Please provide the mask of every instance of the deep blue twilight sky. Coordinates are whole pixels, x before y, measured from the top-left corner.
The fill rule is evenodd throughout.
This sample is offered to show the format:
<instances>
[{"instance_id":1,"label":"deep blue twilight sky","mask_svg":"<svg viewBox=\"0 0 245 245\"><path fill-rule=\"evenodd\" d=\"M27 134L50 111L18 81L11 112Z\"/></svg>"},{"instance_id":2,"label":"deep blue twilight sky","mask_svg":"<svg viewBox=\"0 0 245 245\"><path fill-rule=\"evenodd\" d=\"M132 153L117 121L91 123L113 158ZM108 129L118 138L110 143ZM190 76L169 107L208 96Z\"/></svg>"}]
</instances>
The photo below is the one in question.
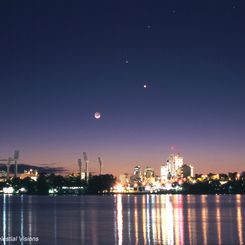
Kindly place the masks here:
<instances>
[{"instance_id":1,"label":"deep blue twilight sky","mask_svg":"<svg viewBox=\"0 0 245 245\"><path fill-rule=\"evenodd\" d=\"M91 162L90 171L98 171L97 158L100 154L105 165L104 170L114 174L130 172L136 164L153 166L158 174L160 165L169 155L171 146L175 145L175 151L182 154L186 163L191 163L197 173L238 171L245 170L245 28L245 5L243 0L208 0L192 1L174 0L158 1L154 0L60 1L13 1L0 2L0 158L7 157L16 149L21 150L21 162L40 164L54 163L72 170L77 170L77 160L85 150ZM97 121L93 114L98 111L103 116Z\"/></svg>"}]
</instances>

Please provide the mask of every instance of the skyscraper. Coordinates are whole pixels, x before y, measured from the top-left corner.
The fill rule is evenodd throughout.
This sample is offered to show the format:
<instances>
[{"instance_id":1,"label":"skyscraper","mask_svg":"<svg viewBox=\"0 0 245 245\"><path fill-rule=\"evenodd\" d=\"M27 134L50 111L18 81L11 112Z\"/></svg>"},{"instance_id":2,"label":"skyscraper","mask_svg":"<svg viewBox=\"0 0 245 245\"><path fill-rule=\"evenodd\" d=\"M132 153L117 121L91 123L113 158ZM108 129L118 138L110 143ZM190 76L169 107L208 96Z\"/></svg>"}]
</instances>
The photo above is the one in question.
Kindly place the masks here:
<instances>
[{"instance_id":1,"label":"skyscraper","mask_svg":"<svg viewBox=\"0 0 245 245\"><path fill-rule=\"evenodd\" d=\"M168 158L166 162L166 163L161 166L161 180L164 181L168 179L173 179L171 178L179 177L180 170L184 163L183 162L183 157L179 155L181 154L176 154L172 153Z\"/></svg>"}]
</instances>

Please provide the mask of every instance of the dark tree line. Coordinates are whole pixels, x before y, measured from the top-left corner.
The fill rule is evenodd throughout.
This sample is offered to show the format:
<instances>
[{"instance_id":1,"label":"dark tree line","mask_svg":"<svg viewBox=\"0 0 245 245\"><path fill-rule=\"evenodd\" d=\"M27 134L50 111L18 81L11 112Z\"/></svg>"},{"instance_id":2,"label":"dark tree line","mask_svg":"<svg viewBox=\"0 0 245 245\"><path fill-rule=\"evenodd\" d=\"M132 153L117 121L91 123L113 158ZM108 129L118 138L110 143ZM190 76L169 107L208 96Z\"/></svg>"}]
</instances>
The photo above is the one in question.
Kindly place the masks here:
<instances>
[{"instance_id":1,"label":"dark tree line","mask_svg":"<svg viewBox=\"0 0 245 245\"><path fill-rule=\"evenodd\" d=\"M211 181L205 181L201 182L193 183L186 182L182 184L182 188L181 193L186 194L245 194L245 181L243 180L231 180L224 184L221 184L219 180L215 180Z\"/></svg>"},{"instance_id":2,"label":"dark tree line","mask_svg":"<svg viewBox=\"0 0 245 245\"><path fill-rule=\"evenodd\" d=\"M38 177L36 181L28 177L23 179L17 178L13 178L3 183L1 183L0 188L11 186L13 187L16 193L38 194L42 195L46 195L50 193L50 190L55 190L54 193L61 194L98 194L103 193L110 192L110 189L114 186L116 179L113 175L106 174L106 175L95 176L91 176L88 182L80 179L79 177L73 176L64 177L64 176L52 174L48 175L43 173L41 173Z\"/></svg>"}]
</instances>

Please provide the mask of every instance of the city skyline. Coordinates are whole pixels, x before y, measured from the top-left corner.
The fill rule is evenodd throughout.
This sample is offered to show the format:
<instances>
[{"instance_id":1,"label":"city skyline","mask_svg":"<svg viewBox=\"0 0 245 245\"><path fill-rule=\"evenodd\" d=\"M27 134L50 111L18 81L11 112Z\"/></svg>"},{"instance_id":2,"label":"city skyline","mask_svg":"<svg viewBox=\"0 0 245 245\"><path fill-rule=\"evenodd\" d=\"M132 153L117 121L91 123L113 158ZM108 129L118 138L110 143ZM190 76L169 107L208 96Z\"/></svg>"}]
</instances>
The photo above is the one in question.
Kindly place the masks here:
<instances>
[{"instance_id":1,"label":"city skyline","mask_svg":"<svg viewBox=\"0 0 245 245\"><path fill-rule=\"evenodd\" d=\"M63 175L74 173L77 174L81 172L85 175L86 169L86 161L88 164L88 172L92 175L96 175L101 173L106 174L113 174L117 176L117 177L125 173L129 174L133 172L135 167L139 166L142 170L149 167L153 169L157 176L162 176L162 167L168 165L169 159L173 156L179 156L181 160L181 165L186 165L190 166L195 169L193 174L207 174L211 173L216 174L224 174L236 172L239 173L244 172L244 168L241 168L241 170L233 169L229 169L226 171L215 172L210 169L206 169L206 171L202 172L198 172L193 164L185 159L179 152L175 152L172 146L168 156L159 164L155 163L151 164L144 161L140 162L138 161L134 162L130 162L125 166L116 169L116 170L112 171L107 167L107 163L102 160L99 155L96 160L93 156L91 162L91 158L87 158L87 160L83 159L82 160L84 152L79 156L81 157L75 160L78 162L73 162L71 168L67 168L66 165L61 165L63 164L57 162L49 163L30 163L19 161L17 165L21 165L28 169L27 167L30 166L31 169L35 169L35 165L38 168L42 168L47 169L48 173L49 172L59 173ZM13 164L12 168L16 168L13 156L8 155L8 158L6 155L5 159L0 159L1 165L8 165L7 160L11 158L11 162L9 166ZM24 172L22 171L18 172L18 174ZM12 175L14 172L12 169Z\"/></svg>"},{"instance_id":2,"label":"city skyline","mask_svg":"<svg viewBox=\"0 0 245 245\"><path fill-rule=\"evenodd\" d=\"M171 152L171 146L175 146L175 151L182 154L186 162L193 165L196 173L244 171L245 121L244 73L245 35L243 24L245 22L244 3L240 1L225 1L220 2L202 1L198 3L191 1L142 1L138 1L77 2L56 4L45 1L39 3L30 1L9 3L1 1L0 16L1 20L0 61L1 68L0 77L0 158L9 157L16 148L21 151L20 162L32 164L55 164L71 171L77 170L77 159L82 157L82 152L87 152L92 171L99 169L98 157L102 158L105 172L117 175L128 171L135 165L150 166L157 170Z\"/></svg>"}]
</instances>

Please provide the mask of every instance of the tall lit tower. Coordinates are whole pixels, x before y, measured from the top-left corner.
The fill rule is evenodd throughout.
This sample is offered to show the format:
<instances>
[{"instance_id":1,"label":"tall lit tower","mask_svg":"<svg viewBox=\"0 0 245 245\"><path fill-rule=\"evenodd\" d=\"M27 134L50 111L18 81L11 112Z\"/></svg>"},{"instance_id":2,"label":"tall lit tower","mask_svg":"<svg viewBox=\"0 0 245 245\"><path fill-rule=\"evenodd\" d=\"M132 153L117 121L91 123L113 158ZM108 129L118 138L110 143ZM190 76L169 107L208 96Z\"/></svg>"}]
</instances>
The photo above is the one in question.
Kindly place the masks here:
<instances>
[{"instance_id":1,"label":"tall lit tower","mask_svg":"<svg viewBox=\"0 0 245 245\"><path fill-rule=\"evenodd\" d=\"M80 158L79 157L78 162L79 171L80 181L82 178L82 162Z\"/></svg>"},{"instance_id":2,"label":"tall lit tower","mask_svg":"<svg viewBox=\"0 0 245 245\"><path fill-rule=\"evenodd\" d=\"M85 180L88 181L89 179L88 164L89 164L88 159L86 152L83 152L83 155L85 163Z\"/></svg>"},{"instance_id":3,"label":"tall lit tower","mask_svg":"<svg viewBox=\"0 0 245 245\"><path fill-rule=\"evenodd\" d=\"M102 161L100 157L98 157L98 160L100 169L99 174L102 175Z\"/></svg>"},{"instance_id":4,"label":"tall lit tower","mask_svg":"<svg viewBox=\"0 0 245 245\"><path fill-rule=\"evenodd\" d=\"M7 165L7 179L9 179L10 165L12 160L9 156L7 163L6 167Z\"/></svg>"},{"instance_id":5,"label":"tall lit tower","mask_svg":"<svg viewBox=\"0 0 245 245\"><path fill-rule=\"evenodd\" d=\"M17 149L14 153L14 158L13 158L15 166L15 172L14 175L16 179L18 172L18 167L17 163L19 158L19 152Z\"/></svg>"}]
</instances>

